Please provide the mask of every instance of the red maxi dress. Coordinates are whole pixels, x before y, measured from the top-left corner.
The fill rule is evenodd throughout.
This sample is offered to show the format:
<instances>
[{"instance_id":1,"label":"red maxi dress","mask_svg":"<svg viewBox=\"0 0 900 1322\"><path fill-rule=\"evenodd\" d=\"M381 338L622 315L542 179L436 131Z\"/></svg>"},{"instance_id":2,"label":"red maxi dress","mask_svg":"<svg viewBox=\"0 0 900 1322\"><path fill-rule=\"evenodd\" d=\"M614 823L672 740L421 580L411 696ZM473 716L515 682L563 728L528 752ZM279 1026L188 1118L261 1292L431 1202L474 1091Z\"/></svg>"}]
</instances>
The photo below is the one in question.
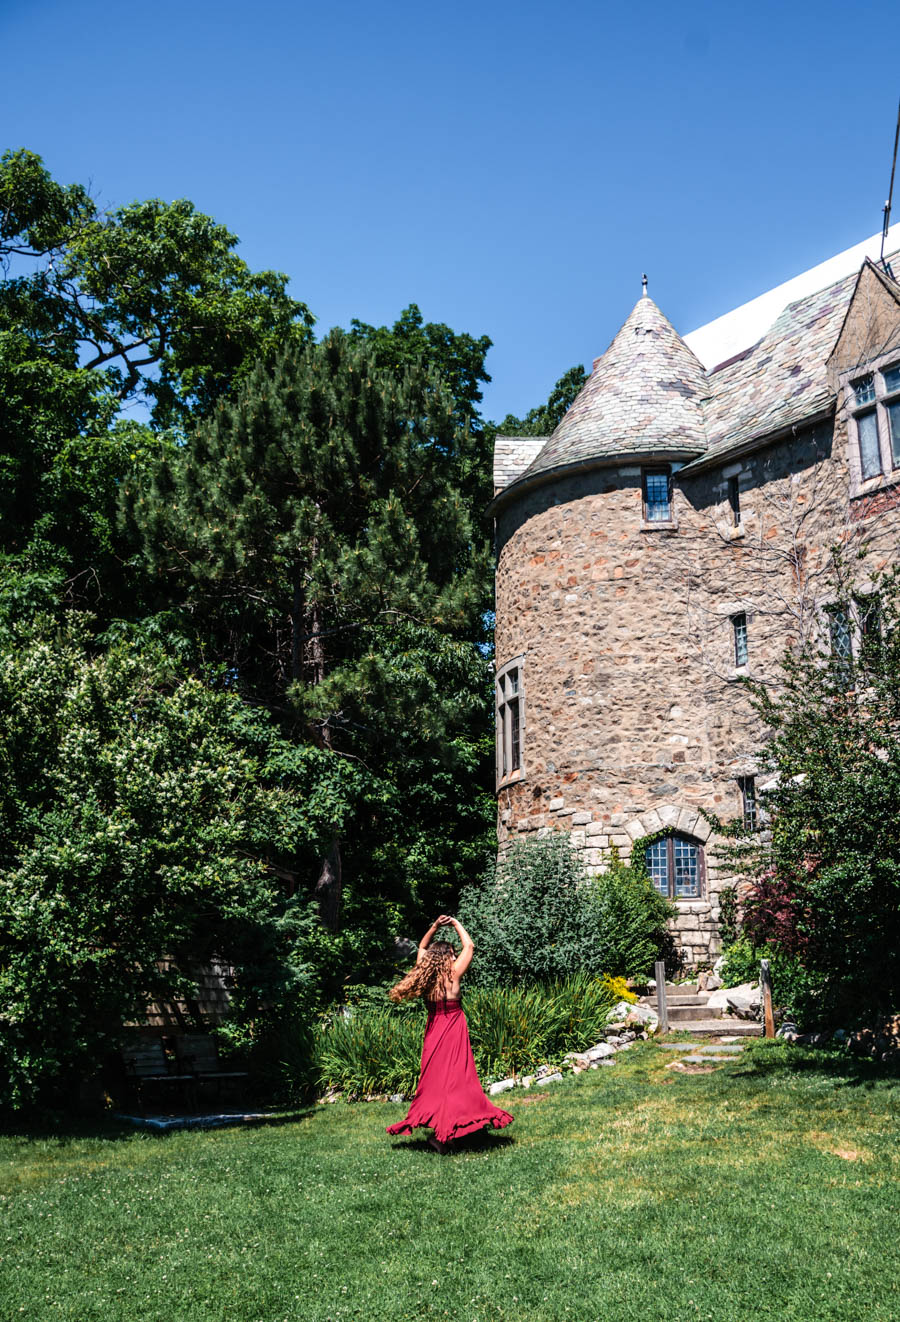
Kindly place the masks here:
<instances>
[{"instance_id":1,"label":"red maxi dress","mask_svg":"<svg viewBox=\"0 0 900 1322\"><path fill-rule=\"evenodd\" d=\"M482 1089L477 1073L469 1037L467 1022L459 999L426 1002L428 1015L422 1050L420 1077L416 1093L404 1120L387 1128L387 1133L394 1135L411 1133L417 1127L432 1127L437 1141L445 1143L488 1126L499 1129L512 1122L514 1116L492 1104Z\"/></svg>"}]
</instances>

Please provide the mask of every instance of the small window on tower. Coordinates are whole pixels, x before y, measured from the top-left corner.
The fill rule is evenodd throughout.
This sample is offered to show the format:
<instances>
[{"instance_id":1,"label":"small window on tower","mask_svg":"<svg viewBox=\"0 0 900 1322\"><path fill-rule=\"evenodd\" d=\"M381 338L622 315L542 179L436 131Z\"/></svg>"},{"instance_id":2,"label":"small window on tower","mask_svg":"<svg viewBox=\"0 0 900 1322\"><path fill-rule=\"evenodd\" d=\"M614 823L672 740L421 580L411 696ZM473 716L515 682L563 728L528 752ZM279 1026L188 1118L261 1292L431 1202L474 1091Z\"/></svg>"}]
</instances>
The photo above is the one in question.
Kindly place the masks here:
<instances>
[{"instance_id":1,"label":"small window on tower","mask_svg":"<svg viewBox=\"0 0 900 1322\"><path fill-rule=\"evenodd\" d=\"M733 524L735 527L739 526L741 519L739 483L737 476L732 476L728 482L728 499L732 515Z\"/></svg>"},{"instance_id":2,"label":"small window on tower","mask_svg":"<svg viewBox=\"0 0 900 1322\"><path fill-rule=\"evenodd\" d=\"M672 517L671 486L670 474L668 469L644 470L643 476L644 520L648 523L670 521Z\"/></svg>"},{"instance_id":3,"label":"small window on tower","mask_svg":"<svg viewBox=\"0 0 900 1322\"><path fill-rule=\"evenodd\" d=\"M746 666L748 662L748 630L746 613L742 612L731 617L733 632L734 654L734 663L736 667Z\"/></svg>"},{"instance_id":4,"label":"small window on tower","mask_svg":"<svg viewBox=\"0 0 900 1322\"><path fill-rule=\"evenodd\" d=\"M523 657L519 657L508 663L498 671L496 678L496 770L498 783L514 773L522 771L522 740L524 725Z\"/></svg>"}]
</instances>

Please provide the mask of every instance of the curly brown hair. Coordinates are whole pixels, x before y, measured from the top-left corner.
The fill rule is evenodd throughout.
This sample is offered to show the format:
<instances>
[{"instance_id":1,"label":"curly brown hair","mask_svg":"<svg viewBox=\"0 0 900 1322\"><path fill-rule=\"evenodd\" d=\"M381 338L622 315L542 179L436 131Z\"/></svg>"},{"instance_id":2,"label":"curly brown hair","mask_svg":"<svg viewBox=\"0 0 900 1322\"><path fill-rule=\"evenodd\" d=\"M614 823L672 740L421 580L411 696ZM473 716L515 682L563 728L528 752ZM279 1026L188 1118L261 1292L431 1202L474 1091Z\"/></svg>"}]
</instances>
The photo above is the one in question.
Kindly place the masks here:
<instances>
[{"instance_id":1,"label":"curly brown hair","mask_svg":"<svg viewBox=\"0 0 900 1322\"><path fill-rule=\"evenodd\" d=\"M435 941L428 947L421 962L412 968L388 993L391 1000L396 1003L418 996L428 999L433 997L435 990L444 986L451 974L452 966L457 953L453 945L444 941Z\"/></svg>"}]
</instances>

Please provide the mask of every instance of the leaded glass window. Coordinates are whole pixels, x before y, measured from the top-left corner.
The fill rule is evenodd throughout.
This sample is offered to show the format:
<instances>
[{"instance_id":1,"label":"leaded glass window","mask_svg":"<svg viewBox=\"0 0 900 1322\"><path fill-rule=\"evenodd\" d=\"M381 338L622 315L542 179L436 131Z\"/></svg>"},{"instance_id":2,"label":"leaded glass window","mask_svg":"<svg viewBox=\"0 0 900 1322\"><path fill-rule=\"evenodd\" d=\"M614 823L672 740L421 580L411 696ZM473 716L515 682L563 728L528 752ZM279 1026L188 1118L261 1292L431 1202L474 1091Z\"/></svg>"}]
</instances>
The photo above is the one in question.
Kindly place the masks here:
<instances>
[{"instance_id":1,"label":"leaded glass window","mask_svg":"<svg viewBox=\"0 0 900 1322\"><path fill-rule=\"evenodd\" d=\"M654 888L662 895L670 899L687 898L698 898L701 894L702 850L697 842L676 833L653 842L647 847L645 855L646 865Z\"/></svg>"},{"instance_id":2,"label":"leaded glass window","mask_svg":"<svg viewBox=\"0 0 900 1322\"><path fill-rule=\"evenodd\" d=\"M496 679L496 766L498 782L522 768L523 705L524 701L522 659L518 658L498 671Z\"/></svg>"},{"instance_id":3,"label":"leaded glass window","mask_svg":"<svg viewBox=\"0 0 900 1322\"><path fill-rule=\"evenodd\" d=\"M900 364L895 363L850 381L848 393L859 458L859 475L861 481L868 481L888 471L900 469Z\"/></svg>"},{"instance_id":4,"label":"leaded glass window","mask_svg":"<svg viewBox=\"0 0 900 1322\"><path fill-rule=\"evenodd\" d=\"M900 468L900 400L886 405L891 443L892 455L894 467Z\"/></svg>"},{"instance_id":5,"label":"leaded glass window","mask_svg":"<svg viewBox=\"0 0 900 1322\"><path fill-rule=\"evenodd\" d=\"M857 406L869 403L874 402L876 394L874 374L871 373L852 382L852 386L854 393L855 402Z\"/></svg>"},{"instance_id":6,"label":"leaded glass window","mask_svg":"<svg viewBox=\"0 0 900 1322\"><path fill-rule=\"evenodd\" d=\"M732 617L732 621L734 641L734 663L736 667L746 666L748 662L748 639L747 616L743 612Z\"/></svg>"},{"instance_id":7,"label":"leaded glass window","mask_svg":"<svg viewBox=\"0 0 900 1322\"><path fill-rule=\"evenodd\" d=\"M668 470L648 470L643 473L644 491L644 513L646 522L670 521L671 514L670 476Z\"/></svg>"},{"instance_id":8,"label":"leaded glass window","mask_svg":"<svg viewBox=\"0 0 900 1322\"><path fill-rule=\"evenodd\" d=\"M852 659L852 634L850 616L848 610L838 604L828 608L830 645L832 655L838 662L849 663Z\"/></svg>"}]
</instances>

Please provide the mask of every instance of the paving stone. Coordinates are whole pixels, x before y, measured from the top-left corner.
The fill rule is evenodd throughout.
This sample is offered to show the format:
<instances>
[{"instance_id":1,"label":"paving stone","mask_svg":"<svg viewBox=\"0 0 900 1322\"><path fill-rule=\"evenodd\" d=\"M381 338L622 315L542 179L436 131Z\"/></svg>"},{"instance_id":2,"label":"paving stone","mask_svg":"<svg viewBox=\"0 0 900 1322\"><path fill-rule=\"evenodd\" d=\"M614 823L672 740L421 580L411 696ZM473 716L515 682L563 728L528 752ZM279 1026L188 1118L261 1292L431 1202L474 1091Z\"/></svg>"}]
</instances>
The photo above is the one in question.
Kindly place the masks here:
<instances>
[{"instance_id":1,"label":"paving stone","mask_svg":"<svg viewBox=\"0 0 900 1322\"><path fill-rule=\"evenodd\" d=\"M703 1046L699 1048L699 1054L704 1055L710 1055L722 1053L727 1054L740 1054L745 1048L744 1044L730 1044L720 1043Z\"/></svg>"},{"instance_id":2,"label":"paving stone","mask_svg":"<svg viewBox=\"0 0 900 1322\"><path fill-rule=\"evenodd\" d=\"M700 1043L672 1042L661 1042L657 1044L661 1049L671 1051L690 1051L699 1047Z\"/></svg>"},{"instance_id":3,"label":"paving stone","mask_svg":"<svg viewBox=\"0 0 900 1322\"><path fill-rule=\"evenodd\" d=\"M736 1058L733 1055L705 1053L696 1053L682 1062L687 1064L687 1061L694 1063L704 1063L710 1061L732 1061Z\"/></svg>"}]
</instances>

